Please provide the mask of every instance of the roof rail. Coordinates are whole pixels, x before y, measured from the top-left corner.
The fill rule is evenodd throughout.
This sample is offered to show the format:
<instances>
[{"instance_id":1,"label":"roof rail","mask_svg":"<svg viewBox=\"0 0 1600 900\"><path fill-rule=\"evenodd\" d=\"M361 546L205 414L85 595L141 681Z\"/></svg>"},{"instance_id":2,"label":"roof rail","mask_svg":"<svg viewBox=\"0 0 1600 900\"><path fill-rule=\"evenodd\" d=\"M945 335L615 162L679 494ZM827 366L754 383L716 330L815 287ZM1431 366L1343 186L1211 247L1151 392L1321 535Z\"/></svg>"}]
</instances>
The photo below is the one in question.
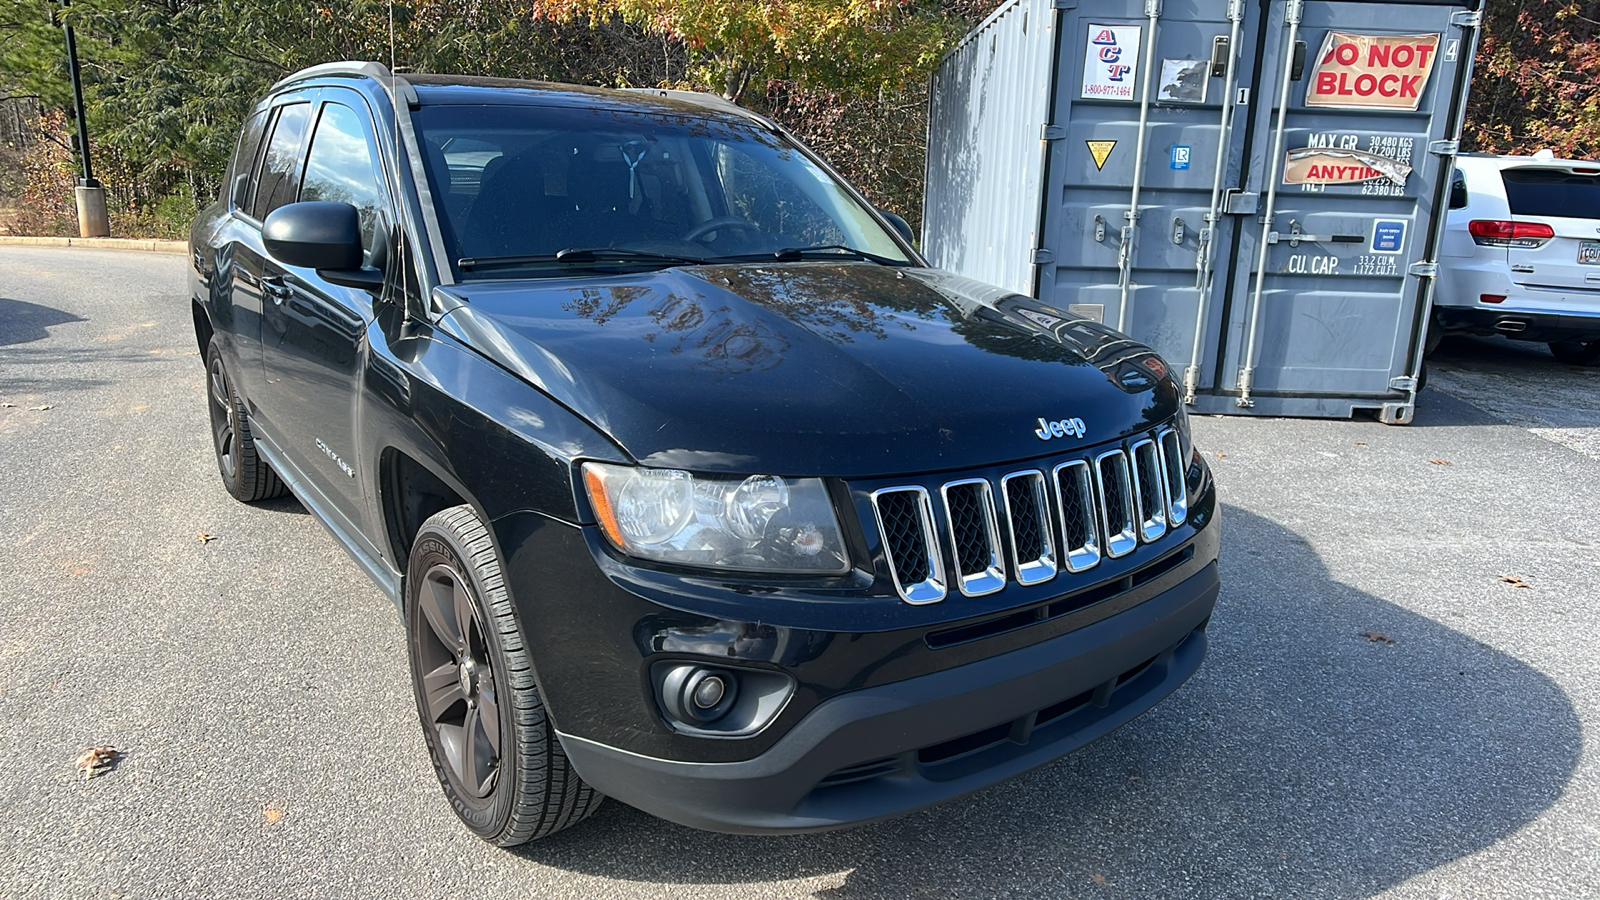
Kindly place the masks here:
<instances>
[{"instance_id":1,"label":"roof rail","mask_svg":"<svg viewBox=\"0 0 1600 900\"><path fill-rule=\"evenodd\" d=\"M414 87L402 77L392 72L381 63L370 61L336 61L308 67L283 78L273 85L272 90L276 91L295 82L332 75L342 75L366 77L376 81L392 94L397 93L407 106L414 108L419 105L419 99ZM397 99L391 95L391 103Z\"/></svg>"},{"instance_id":2,"label":"roof rail","mask_svg":"<svg viewBox=\"0 0 1600 900\"><path fill-rule=\"evenodd\" d=\"M768 126L777 127L770 119L721 96L713 93L672 89L650 88L623 88L625 92L652 95L731 113L757 121Z\"/></svg>"}]
</instances>

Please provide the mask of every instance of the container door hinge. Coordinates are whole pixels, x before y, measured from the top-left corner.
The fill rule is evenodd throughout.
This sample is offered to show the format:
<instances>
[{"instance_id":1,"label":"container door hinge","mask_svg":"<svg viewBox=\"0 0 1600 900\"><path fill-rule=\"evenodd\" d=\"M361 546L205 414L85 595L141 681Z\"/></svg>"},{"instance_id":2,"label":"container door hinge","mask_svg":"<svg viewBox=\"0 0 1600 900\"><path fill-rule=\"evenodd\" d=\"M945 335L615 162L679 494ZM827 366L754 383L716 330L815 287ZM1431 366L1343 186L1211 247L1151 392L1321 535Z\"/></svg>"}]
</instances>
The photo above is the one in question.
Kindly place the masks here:
<instances>
[{"instance_id":1,"label":"container door hinge","mask_svg":"<svg viewBox=\"0 0 1600 900\"><path fill-rule=\"evenodd\" d=\"M1433 262L1417 262L1410 266L1408 272L1411 276L1422 278L1437 278L1439 271L1438 263Z\"/></svg>"},{"instance_id":2,"label":"container door hinge","mask_svg":"<svg viewBox=\"0 0 1600 900\"><path fill-rule=\"evenodd\" d=\"M1481 26L1482 20L1482 10L1463 10L1452 13L1450 23L1455 26L1466 28L1476 28Z\"/></svg>"},{"instance_id":3,"label":"container door hinge","mask_svg":"<svg viewBox=\"0 0 1600 900\"><path fill-rule=\"evenodd\" d=\"M1458 155L1460 143L1458 140L1441 140L1429 143L1429 153L1440 156L1452 157Z\"/></svg>"},{"instance_id":4,"label":"container door hinge","mask_svg":"<svg viewBox=\"0 0 1600 900\"><path fill-rule=\"evenodd\" d=\"M1055 259L1055 254L1051 250L1043 248L1034 249L1031 256L1031 262L1035 265L1049 265L1053 263Z\"/></svg>"},{"instance_id":5,"label":"container door hinge","mask_svg":"<svg viewBox=\"0 0 1600 900\"><path fill-rule=\"evenodd\" d=\"M1049 124L1045 124L1042 129L1041 135L1041 139L1045 141L1053 141L1062 140L1067 137L1067 130L1065 126Z\"/></svg>"},{"instance_id":6,"label":"container door hinge","mask_svg":"<svg viewBox=\"0 0 1600 900\"><path fill-rule=\"evenodd\" d=\"M1417 389L1417 378L1410 376L1400 376L1391 379L1389 383L1390 389L1394 391L1410 392Z\"/></svg>"}]
</instances>

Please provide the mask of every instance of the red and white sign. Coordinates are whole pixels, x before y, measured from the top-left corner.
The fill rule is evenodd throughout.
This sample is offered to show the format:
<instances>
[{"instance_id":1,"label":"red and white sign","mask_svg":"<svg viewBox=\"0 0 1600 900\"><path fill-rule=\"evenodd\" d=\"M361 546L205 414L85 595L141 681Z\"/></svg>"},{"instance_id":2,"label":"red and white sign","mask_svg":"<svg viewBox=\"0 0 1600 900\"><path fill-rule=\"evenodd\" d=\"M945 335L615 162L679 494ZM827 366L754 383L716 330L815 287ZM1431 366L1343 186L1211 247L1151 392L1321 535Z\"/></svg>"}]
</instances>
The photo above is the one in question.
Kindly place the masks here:
<instances>
[{"instance_id":1,"label":"red and white sign","mask_svg":"<svg viewBox=\"0 0 1600 900\"><path fill-rule=\"evenodd\" d=\"M1326 108L1417 110L1434 66L1441 34L1405 35L1365 35L1329 32L1325 38L1308 82L1305 106Z\"/></svg>"}]
</instances>

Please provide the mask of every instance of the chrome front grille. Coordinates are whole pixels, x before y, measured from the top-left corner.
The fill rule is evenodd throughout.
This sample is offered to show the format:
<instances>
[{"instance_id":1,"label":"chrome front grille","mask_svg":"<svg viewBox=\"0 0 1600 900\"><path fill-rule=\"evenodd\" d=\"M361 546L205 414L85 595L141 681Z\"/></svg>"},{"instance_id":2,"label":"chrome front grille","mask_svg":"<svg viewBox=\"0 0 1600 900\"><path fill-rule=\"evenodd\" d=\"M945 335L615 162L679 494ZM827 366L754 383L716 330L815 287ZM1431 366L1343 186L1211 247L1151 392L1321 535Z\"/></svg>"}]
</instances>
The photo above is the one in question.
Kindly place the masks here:
<instances>
[{"instance_id":1,"label":"chrome front grille","mask_svg":"<svg viewBox=\"0 0 1600 900\"><path fill-rule=\"evenodd\" d=\"M1008 576L1024 587L1049 582L1062 570L1078 574L1096 567L1103 558L1125 557L1143 543L1155 542L1188 519L1188 508L1181 440L1173 429L1168 429L1088 458L1072 458L1047 469L1028 469L1001 476L997 492L988 478L966 478L948 481L937 488L941 516L936 516L930 489L916 484L875 490L870 497L895 589L907 603L936 603L946 597L950 580L965 597L981 597L1004 589Z\"/></svg>"},{"instance_id":2,"label":"chrome front grille","mask_svg":"<svg viewBox=\"0 0 1600 900\"><path fill-rule=\"evenodd\" d=\"M962 593L968 596L981 596L1001 590L1005 583L1005 570L1000 554L1000 538L990 483L984 479L969 479L947 483L941 489L949 526L949 535L956 568L956 582Z\"/></svg>"}]
</instances>

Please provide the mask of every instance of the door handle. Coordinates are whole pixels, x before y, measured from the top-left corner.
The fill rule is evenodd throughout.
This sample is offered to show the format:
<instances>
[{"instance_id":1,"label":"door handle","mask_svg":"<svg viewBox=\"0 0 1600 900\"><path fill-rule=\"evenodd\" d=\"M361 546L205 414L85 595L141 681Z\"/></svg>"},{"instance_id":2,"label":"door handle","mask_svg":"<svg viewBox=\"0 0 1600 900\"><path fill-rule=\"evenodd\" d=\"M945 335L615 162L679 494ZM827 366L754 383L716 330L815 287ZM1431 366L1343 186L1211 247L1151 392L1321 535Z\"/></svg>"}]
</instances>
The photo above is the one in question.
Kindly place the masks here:
<instances>
[{"instance_id":1,"label":"door handle","mask_svg":"<svg viewBox=\"0 0 1600 900\"><path fill-rule=\"evenodd\" d=\"M272 298L275 305L281 305L291 295L291 289L286 285L282 276L264 277L261 281L263 292Z\"/></svg>"}]
</instances>

